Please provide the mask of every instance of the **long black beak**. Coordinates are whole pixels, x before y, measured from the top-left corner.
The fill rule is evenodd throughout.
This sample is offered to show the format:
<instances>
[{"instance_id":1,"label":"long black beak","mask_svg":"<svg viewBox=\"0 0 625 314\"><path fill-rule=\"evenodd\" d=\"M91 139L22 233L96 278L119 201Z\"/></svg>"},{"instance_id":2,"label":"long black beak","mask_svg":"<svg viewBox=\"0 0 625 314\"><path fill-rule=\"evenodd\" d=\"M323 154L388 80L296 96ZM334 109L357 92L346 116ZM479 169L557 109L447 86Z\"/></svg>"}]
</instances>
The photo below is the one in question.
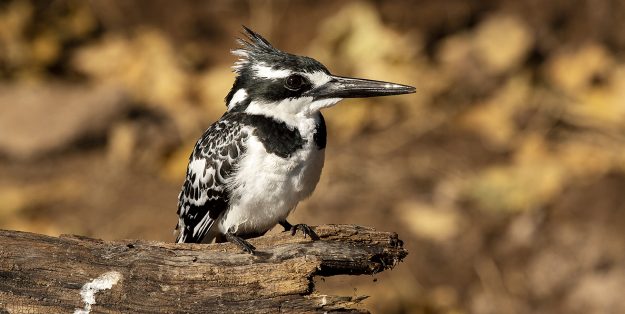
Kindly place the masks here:
<instances>
[{"instance_id":1,"label":"long black beak","mask_svg":"<svg viewBox=\"0 0 625 314\"><path fill-rule=\"evenodd\" d=\"M306 93L317 99L338 98L359 98L396 95L403 94L415 93L415 87L388 82L354 78L336 76L332 76L332 79L325 84L309 91Z\"/></svg>"}]
</instances>

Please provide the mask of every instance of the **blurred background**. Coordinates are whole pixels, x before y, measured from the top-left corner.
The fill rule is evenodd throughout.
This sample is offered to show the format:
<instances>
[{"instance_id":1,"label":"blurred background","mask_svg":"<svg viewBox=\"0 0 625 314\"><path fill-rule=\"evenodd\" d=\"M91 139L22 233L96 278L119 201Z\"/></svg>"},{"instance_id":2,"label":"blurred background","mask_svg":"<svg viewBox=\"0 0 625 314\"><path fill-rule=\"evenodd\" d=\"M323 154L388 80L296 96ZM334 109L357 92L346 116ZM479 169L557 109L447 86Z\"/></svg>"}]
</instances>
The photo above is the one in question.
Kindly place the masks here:
<instances>
[{"instance_id":1,"label":"blurred background","mask_svg":"<svg viewBox=\"0 0 625 314\"><path fill-rule=\"evenodd\" d=\"M173 241L177 197L194 141L226 109L223 100L234 80L230 67L236 58L229 54L244 24L265 36L279 49L316 58L336 74L392 81L417 86L417 94L377 99L347 100L325 112L329 134L325 169L316 192L289 219L310 224L353 223L398 232L411 254L393 270L372 276L330 278L316 283L321 292L373 296L363 304L374 313L625 313L625 95L625 2L608 0L342 1L153 1L91 0L26 1L4 0L0 2L0 228L56 235L70 233L111 240L128 238Z\"/></svg>"}]
</instances>

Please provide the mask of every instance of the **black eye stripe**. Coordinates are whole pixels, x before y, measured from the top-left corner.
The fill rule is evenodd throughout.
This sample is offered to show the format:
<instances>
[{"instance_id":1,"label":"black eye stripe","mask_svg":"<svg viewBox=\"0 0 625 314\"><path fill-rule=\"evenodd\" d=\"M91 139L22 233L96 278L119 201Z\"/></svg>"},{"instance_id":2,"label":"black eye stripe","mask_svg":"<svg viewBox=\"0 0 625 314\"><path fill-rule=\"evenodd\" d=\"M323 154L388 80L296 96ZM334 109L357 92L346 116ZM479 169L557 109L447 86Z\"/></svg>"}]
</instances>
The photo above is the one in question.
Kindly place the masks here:
<instances>
[{"instance_id":1,"label":"black eye stripe","mask_svg":"<svg viewBox=\"0 0 625 314\"><path fill-rule=\"evenodd\" d=\"M298 90L293 90L286 87L286 77L276 78L258 78L251 72L245 72L239 75L233 87L237 90L240 89L245 89L248 94L247 99L252 100L259 100L269 102L278 101L290 98L296 98L301 96L305 92L311 89L313 85L305 75L299 74L305 80L302 85ZM227 101L231 101L234 93L233 91L226 99Z\"/></svg>"},{"instance_id":2,"label":"black eye stripe","mask_svg":"<svg viewBox=\"0 0 625 314\"><path fill-rule=\"evenodd\" d=\"M284 86L288 89L293 91L297 91L299 90L306 85L310 84L309 83L307 79L301 75L297 74L292 74L287 77L284 81Z\"/></svg>"}]
</instances>

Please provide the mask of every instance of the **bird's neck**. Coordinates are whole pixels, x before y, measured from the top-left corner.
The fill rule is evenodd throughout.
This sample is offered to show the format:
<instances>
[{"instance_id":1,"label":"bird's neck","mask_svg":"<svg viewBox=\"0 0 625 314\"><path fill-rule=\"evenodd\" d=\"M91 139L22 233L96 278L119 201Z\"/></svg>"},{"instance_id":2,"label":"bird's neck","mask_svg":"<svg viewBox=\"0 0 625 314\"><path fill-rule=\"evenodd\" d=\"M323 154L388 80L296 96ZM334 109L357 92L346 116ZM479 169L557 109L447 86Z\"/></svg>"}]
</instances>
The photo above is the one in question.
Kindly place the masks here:
<instances>
[{"instance_id":1,"label":"bird's neck","mask_svg":"<svg viewBox=\"0 0 625 314\"><path fill-rule=\"evenodd\" d=\"M251 101L244 113L255 115L261 115L275 120L284 123L291 128L296 129L305 137L314 132L315 127L319 120L320 114L318 110L311 111L306 109L307 103L305 103L306 99L288 99L277 102L270 103L259 101Z\"/></svg>"}]
</instances>

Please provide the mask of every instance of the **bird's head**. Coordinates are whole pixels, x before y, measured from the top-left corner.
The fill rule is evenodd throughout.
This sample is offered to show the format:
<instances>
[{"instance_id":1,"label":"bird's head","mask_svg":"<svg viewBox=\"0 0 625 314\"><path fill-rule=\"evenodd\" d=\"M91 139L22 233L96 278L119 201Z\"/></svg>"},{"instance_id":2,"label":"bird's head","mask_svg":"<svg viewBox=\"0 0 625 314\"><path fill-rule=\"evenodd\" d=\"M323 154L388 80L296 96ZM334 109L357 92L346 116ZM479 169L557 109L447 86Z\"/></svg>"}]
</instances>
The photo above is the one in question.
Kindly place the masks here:
<instances>
[{"instance_id":1,"label":"bird's head","mask_svg":"<svg viewBox=\"0 0 625 314\"><path fill-rule=\"evenodd\" d=\"M239 57L233 68L237 76L232 89L225 99L229 111L240 111L279 118L291 115L311 115L317 113L320 109L332 106L344 98L358 98L415 93L415 87L387 82L337 76L331 74L325 66L312 58L290 54L276 49L264 38L243 25L248 40L239 39L238 43L243 47L232 52Z\"/></svg>"}]
</instances>

